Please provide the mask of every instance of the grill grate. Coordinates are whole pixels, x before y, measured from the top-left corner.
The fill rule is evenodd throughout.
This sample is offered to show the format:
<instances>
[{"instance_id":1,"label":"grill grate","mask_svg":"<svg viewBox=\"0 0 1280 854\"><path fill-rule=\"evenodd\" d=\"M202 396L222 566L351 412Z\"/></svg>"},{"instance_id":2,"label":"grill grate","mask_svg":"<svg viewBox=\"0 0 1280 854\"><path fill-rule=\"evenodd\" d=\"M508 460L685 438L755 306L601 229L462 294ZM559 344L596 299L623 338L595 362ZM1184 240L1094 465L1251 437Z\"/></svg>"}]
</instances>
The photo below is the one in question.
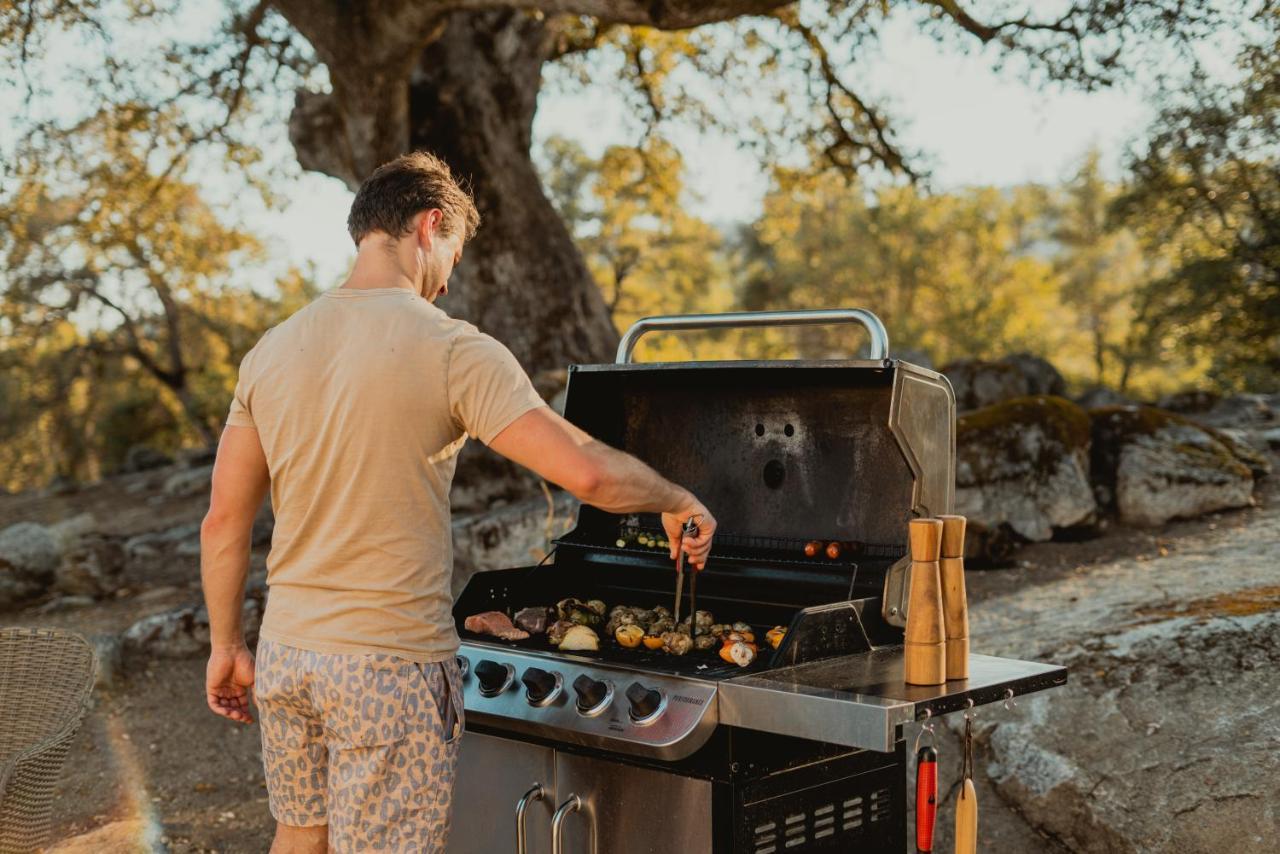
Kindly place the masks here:
<instances>
[{"instance_id":1,"label":"grill grate","mask_svg":"<svg viewBox=\"0 0 1280 854\"><path fill-rule=\"evenodd\" d=\"M814 557L804 556L804 548L807 543L816 541L825 545L831 539L815 537L799 538L746 535L717 531L710 561L767 561L772 564L816 566L821 567L854 567L859 559L881 559L896 560L906 554L905 545L840 541L843 551L839 559L830 559L823 552ZM618 546L616 540L627 540L636 535L657 538L666 538L665 530L660 526L632 524L620 525L612 543L592 544L592 548L620 554L632 554L661 553L662 549L630 542L623 546Z\"/></svg>"}]
</instances>

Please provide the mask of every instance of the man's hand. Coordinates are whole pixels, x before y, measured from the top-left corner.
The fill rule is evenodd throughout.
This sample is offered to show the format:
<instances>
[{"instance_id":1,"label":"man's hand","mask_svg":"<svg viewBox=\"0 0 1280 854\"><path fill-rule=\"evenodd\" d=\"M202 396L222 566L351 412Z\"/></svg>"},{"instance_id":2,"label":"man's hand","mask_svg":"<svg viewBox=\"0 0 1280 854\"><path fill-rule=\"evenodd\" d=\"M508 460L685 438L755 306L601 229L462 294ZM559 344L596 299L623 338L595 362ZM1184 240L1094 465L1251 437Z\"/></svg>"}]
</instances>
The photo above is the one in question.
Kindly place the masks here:
<instances>
[{"instance_id":1,"label":"man's hand","mask_svg":"<svg viewBox=\"0 0 1280 854\"><path fill-rule=\"evenodd\" d=\"M670 556L673 561L677 556L677 548L683 549L693 567L697 570L703 569L711 548L713 536L717 526L716 520L703 504L695 500L677 513L662 513L661 520L671 546ZM692 516L699 532L691 537L682 537L684 525Z\"/></svg>"},{"instance_id":2,"label":"man's hand","mask_svg":"<svg viewBox=\"0 0 1280 854\"><path fill-rule=\"evenodd\" d=\"M245 646L241 645L237 648L212 650L207 668L206 691L208 707L216 714L247 724L253 722L250 700L250 691L254 683L255 665L253 656Z\"/></svg>"}]
</instances>

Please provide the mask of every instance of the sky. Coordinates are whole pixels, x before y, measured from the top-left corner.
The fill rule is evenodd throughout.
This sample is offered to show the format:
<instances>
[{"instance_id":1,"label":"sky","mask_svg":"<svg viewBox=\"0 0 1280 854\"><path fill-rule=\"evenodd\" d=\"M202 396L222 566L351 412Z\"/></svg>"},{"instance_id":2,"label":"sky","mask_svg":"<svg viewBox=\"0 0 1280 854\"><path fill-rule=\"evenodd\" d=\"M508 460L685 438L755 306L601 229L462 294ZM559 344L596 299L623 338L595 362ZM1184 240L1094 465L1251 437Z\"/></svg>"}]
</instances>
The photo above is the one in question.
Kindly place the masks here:
<instances>
[{"instance_id":1,"label":"sky","mask_svg":"<svg viewBox=\"0 0 1280 854\"><path fill-rule=\"evenodd\" d=\"M990 54L961 52L929 38L906 16L896 15L882 28L876 53L841 71L857 90L888 110L904 150L922 152L933 190L943 191L974 184L1010 186L1028 182L1056 182L1068 177L1091 146L1100 149L1105 172L1118 178L1125 146L1140 138L1153 113L1137 88L1092 92L1031 87L1011 72L994 72ZM255 274L268 282L292 265L311 270L319 287L333 286L345 273L355 253L344 228L352 194L340 181L296 168L284 121L263 121L261 144L268 159L293 165L294 178L281 182L277 189L285 205L270 210L240 191L239 182L224 180L215 166L201 183L210 202L226 202L229 215L259 235L267 243L269 263ZM674 126L666 131L685 157L689 212L721 227L755 218L768 185L766 167L727 136ZM577 140L590 155L598 155L607 145L634 142L637 124L629 119L623 98L604 83L569 92L554 86L544 86L534 124L535 145L555 134ZM49 109L74 114L79 109L72 92L56 89ZM221 13L216 4L196 4L191 11L204 24L215 27ZM0 86L0 111L11 112L19 101L17 89ZM51 63L66 46L54 43L48 54ZM291 93L281 92L284 113L292 99ZM148 34L153 41L173 37L159 31ZM0 127L0 144L9 135Z\"/></svg>"},{"instance_id":2,"label":"sky","mask_svg":"<svg viewBox=\"0 0 1280 854\"><path fill-rule=\"evenodd\" d=\"M866 87L891 109L903 145L925 153L935 191L975 184L1010 186L1027 182L1056 182L1069 176L1091 146L1100 149L1104 170L1118 178L1125 146L1140 137L1152 117L1152 110L1136 89L1113 89L1090 93L1067 90L1034 88L1010 73L992 71L990 57L945 48L902 18L890 21L882 35L881 58L867 69ZM316 175L305 175L284 194L293 202L282 211L257 213L253 224L274 236L273 250L297 264L312 262L323 286L343 274L353 255L344 227L351 194L339 181ZM679 131L672 134L687 164L686 182L691 191L690 212L718 225L753 219L767 188L767 174L759 161L726 137ZM601 85L572 95L543 90L534 124L535 141L559 134L576 140L592 155L598 155L606 146L631 140L622 100Z\"/></svg>"}]
</instances>

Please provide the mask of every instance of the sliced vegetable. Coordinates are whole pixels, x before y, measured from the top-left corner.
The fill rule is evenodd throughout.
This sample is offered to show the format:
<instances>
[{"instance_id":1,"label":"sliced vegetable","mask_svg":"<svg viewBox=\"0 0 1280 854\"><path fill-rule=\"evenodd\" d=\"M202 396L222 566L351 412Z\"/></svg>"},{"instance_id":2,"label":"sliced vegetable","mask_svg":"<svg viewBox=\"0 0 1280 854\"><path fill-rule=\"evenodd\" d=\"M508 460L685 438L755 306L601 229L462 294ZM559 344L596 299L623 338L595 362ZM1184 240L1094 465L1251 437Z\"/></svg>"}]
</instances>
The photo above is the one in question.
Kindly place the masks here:
<instances>
[{"instance_id":1,"label":"sliced vegetable","mask_svg":"<svg viewBox=\"0 0 1280 854\"><path fill-rule=\"evenodd\" d=\"M663 648L663 639L661 636L649 635L645 635L642 642L646 649L653 650L657 650Z\"/></svg>"},{"instance_id":2,"label":"sliced vegetable","mask_svg":"<svg viewBox=\"0 0 1280 854\"><path fill-rule=\"evenodd\" d=\"M619 626L614 633L615 640L622 646L628 648L635 648L639 646L644 636L644 631L640 626L633 624Z\"/></svg>"},{"instance_id":3,"label":"sliced vegetable","mask_svg":"<svg viewBox=\"0 0 1280 854\"><path fill-rule=\"evenodd\" d=\"M780 645L787 631L786 627L776 626L765 634L765 638L772 648L777 649Z\"/></svg>"},{"instance_id":4,"label":"sliced vegetable","mask_svg":"<svg viewBox=\"0 0 1280 854\"><path fill-rule=\"evenodd\" d=\"M599 649L599 638L593 630L583 625L574 625L566 631L558 646L561 651L589 650L593 651Z\"/></svg>"}]
</instances>

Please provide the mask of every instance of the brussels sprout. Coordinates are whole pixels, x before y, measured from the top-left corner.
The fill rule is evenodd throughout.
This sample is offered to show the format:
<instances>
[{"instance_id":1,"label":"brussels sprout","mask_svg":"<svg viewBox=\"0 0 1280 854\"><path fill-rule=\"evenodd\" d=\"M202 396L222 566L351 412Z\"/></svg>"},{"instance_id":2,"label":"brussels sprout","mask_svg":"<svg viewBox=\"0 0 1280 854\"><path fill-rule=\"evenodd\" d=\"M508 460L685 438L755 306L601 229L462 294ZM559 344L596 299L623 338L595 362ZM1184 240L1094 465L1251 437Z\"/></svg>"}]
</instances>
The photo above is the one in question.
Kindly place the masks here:
<instances>
[{"instance_id":1,"label":"brussels sprout","mask_svg":"<svg viewBox=\"0 0 1280 854\"><path fill-rule=\"evenodd\" d=\"M687 654L692 647L692 640L688 634L681 632L666 632L661 636L664 650L670 654L681 656Z\"/></svg>"}]
</instances>

